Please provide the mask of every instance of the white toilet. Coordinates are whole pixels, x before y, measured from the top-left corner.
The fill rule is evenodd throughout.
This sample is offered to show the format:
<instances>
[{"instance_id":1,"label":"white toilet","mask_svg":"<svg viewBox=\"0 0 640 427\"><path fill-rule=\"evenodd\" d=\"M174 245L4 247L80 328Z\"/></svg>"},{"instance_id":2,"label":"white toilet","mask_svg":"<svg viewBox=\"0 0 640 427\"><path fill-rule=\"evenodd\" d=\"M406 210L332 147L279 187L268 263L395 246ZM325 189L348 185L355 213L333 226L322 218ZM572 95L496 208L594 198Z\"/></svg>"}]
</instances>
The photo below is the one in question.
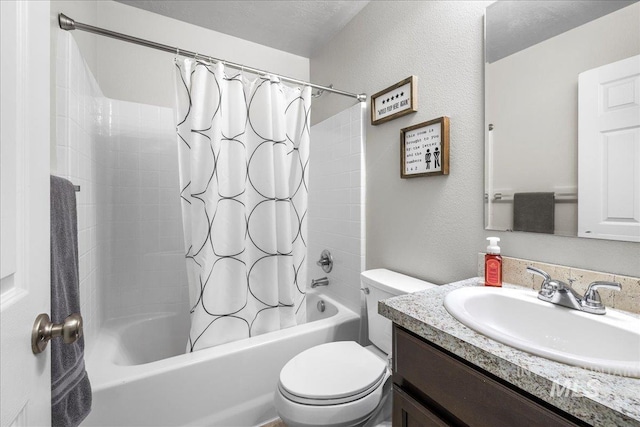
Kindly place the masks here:
<instances>
[{"instance_id":1,"label":"white toilet","mask_svg":"<svg viewBox=\"0 0 640 427\"><path fill-rule=\"evenodd\" d=\"M378 314L378 301L402 294L415 292L434 286L430 283L384 269L375 269L361 273L361 286L366 295L369 340L374 344L364 347L353 341L334 342L320 345L304 351L290 360L281 370L278 386L274 396L275 408L281 419L290 427L331 426L335 427L364 425L377 411L378 406L387 401L385 394L391 388L384 386L391 373L387 363L391 353L391 322Z\"/></svg>"}]
</instances>

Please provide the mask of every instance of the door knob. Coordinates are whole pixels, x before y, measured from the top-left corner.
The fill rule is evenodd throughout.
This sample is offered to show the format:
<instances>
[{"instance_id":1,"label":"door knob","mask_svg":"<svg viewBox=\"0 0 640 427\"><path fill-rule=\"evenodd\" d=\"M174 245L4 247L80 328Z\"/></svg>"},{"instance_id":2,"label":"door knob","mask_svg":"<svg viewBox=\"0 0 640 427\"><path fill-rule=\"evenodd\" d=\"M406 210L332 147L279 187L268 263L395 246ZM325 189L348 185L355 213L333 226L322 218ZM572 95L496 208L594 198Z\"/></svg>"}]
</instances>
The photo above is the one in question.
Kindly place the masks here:
<instances>
[{"instance_id":1,"label":"door knob","mask_svg":"<svg viewBox=\"0 0 640 427\"><path fill-rule=\"evenodd\" d=\"M64 344L74 343L78 338L82 336L83 330L83 323L82 316L78 313L72 314L66 318L62 324L55 324L51 322L50 317L43 313L38 315L34 323L31 342L32 346L32 350L34 354L38 354L44 351L52 338L62 337Z\"/></svg>"}]
</instances>

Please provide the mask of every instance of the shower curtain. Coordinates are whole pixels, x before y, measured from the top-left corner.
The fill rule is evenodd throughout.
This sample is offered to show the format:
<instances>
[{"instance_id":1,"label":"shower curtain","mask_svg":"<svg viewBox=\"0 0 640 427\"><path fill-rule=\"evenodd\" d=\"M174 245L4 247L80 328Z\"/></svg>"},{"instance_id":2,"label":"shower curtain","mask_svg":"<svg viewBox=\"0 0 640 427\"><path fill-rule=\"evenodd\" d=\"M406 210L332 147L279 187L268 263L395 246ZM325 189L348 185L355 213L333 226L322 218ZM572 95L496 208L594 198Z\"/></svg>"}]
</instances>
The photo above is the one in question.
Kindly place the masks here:
<instances>
[{"instance_id":1,"label":"shower curtain","mask_svg":"<svg viewBox=\"0 0 640 427\"><path fill-rule=\"evenodd\" d=\"M306 228L311 88L286 87L276 77L262 76L247 81L241 73L226 71L223 63L210 64L190 59L176 59L176 90L177 138L179 150L181 200L191 307L191 326L187 347L188 352L292 326L305 318L304 297L306 279Z\"/></svg>"}]
</instances>

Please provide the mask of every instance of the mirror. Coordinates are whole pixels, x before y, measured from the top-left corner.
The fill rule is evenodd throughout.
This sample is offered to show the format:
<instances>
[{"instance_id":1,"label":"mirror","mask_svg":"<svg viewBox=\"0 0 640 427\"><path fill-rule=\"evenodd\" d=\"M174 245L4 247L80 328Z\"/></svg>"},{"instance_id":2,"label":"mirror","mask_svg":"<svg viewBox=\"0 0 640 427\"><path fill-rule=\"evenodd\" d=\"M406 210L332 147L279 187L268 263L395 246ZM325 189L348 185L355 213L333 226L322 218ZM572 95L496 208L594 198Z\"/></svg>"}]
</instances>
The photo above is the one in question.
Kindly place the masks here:
<instances>
[{"instance_id":1,"label":"mirror","mask_svg":"<svg viewBox=\"0 0 640 427\"><path fill-rule=\"evenodd\" d=\"M640 241L640 77L640 71L633 71L640 63L640 5L637 1L497 1L487 7L485 17L485 228L491 230L539 232L560 235L633 241ZM632 122L605 129L599 124L602 112L626 116ZM625 68L627 74L611 76L608 67Z\"/></svg>"}]
</instances>

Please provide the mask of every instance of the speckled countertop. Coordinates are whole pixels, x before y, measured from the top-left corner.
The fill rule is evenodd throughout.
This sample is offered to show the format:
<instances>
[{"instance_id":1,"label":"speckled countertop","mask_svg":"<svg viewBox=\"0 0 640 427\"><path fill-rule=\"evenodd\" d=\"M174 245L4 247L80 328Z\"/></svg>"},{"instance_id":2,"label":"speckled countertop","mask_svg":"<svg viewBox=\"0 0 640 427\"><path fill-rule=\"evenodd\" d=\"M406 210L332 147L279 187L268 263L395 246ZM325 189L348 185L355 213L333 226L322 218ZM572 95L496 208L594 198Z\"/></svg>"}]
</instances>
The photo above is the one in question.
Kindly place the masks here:
<instances>
[{"instance_id":1,"label":"speckled countertop","mask_svg":"<svg viewBox=\"0 0 640 427\"><path fill-rule=\"evenodd\" d=\"M443 304L445 295L455 289L471 286L481 286L479 278L472 278L419 292L387 299L379 303L379 313L405 328L527 392L588 423L597 426L640 426L640 379L627 378L593 371L556 362L521 351L493 340L470 329L459 322L448 313ZM521 288L513 285L504 284L504 288ZM535 321L535 319L523 319L523 321Z\"/></svg>"}]
</instances>

